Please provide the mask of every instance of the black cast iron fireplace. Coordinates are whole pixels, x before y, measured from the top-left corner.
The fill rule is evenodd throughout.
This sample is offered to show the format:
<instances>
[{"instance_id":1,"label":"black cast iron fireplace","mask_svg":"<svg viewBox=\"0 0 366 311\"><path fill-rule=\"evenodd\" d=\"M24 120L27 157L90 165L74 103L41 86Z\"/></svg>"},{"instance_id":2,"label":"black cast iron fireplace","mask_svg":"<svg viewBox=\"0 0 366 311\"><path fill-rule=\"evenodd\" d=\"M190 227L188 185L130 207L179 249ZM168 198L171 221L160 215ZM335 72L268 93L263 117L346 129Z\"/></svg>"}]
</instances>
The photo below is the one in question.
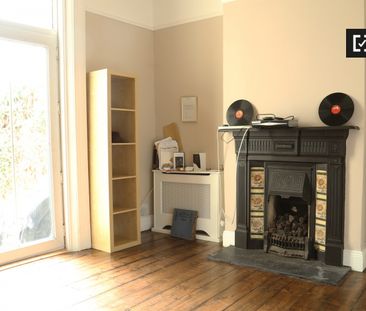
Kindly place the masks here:
<instances>
[{"instance_id":1,"label":"black cast iron fireplace","mask_svg":"<svg viewBox=\"0 0 366 311\"><path fill-rule=\"evenodd\" d=\"M285 256L304 258L318 258L327 264L339 266L343 264L345 169L346 141L350 130L357 127L341 126L339 127L320 127L277 129L250 129L242 144L242 131L234 131L237 155L241 144L237 170L237 228L235 234L235 246L241 248L259 249Z\"/></svg>"}]
</instances>

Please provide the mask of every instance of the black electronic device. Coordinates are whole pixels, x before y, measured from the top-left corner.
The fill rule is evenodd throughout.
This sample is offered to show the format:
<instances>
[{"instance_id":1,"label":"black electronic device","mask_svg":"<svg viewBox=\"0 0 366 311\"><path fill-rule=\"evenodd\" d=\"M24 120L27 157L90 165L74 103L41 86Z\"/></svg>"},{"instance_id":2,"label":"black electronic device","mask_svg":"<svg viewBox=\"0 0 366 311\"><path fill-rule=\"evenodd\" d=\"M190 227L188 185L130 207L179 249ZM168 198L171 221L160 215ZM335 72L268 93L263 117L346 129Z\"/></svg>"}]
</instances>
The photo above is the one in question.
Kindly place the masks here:
<instances>
[{"instance_id":1,"label":"black electronic device","mask_svg":"<svg viewBox=\"0 0 366 311\"><path fill-rule=\"evenodd\" d=\"M286 128L297 127L298 125L298 121L292 116L287 117L283 118L284 117L278 117L273 114L258 114L256 118L256 120L252 121L252 126L255 127L259 128L272 127L282 127Z\"/></svg>"}]
</instances>

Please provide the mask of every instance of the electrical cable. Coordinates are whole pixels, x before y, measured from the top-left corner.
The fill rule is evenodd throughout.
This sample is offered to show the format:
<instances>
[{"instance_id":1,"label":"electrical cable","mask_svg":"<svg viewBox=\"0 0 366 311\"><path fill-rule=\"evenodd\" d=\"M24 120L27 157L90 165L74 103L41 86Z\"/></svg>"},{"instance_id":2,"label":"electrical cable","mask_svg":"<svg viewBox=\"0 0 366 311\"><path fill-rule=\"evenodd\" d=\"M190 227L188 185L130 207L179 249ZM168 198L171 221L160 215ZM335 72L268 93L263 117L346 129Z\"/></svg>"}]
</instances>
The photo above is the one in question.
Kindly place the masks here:
<instances>
[{"instance_id":1,"label":"electrical cable","mask_svg":"<svg viewBox=\"0 0 366 311\"><path fill-rule=\"evenodd\" d=\"M237 155L236 160L236 172L238 169L238 162L240 154L244 140L248 131L249 131L250 127L247 127L243 135L239 146ZM234 222L236 218L236 212L237 208L235 208L234 211L233 217L231 223L232 224L234 224Z\"/></svg>"},{"instance_id":2,"label":"electrical cable","mask_svg":"<svg viewBox=\"0 0 366 311\"><path fill-rule=\"evenodd\" d=\"M233 135L229 140L225 140L224 137L226 133L225 131L221 136L221 140L227 144L234 140L234 139Z\"/></svg>"},{"instance_id":3,"label":"electrical cable","mask_svg":"<svg viewBox=\"0 0 366 311\"><path fill-rule=\"evenodd\" d=\"M216 147L217 164L217 170L220 171L220 153L219 138L219 133L217 130L216 141L216 145L217 149Z\"/></svg>"},{"instance_id":4,"label":"electrical cable","mask_svg":"<svg viewBox=\"0 0 366 311\"><path fill-rule=\"evenodd\" d=\"M240 154L243 142L244 142L245 137L247 133L250 128L249 127L247 128L246 129L242 137L241 142L239 146L239 147L236 160L236 165L238 165L238 161Z\"/></svg>"},{"instance_id":5,"label":"electrical cable","mask_svg":"<svg viewBox=\"0 0 366 311\"><path fill-rule=\"evenodd\" d=\"M144 196L142 199L141 201L140 199L140 204L141 206L150 195L151 194L152 194L154 188L151 188Z\"/></svg>"},{"instance_id":6,"label":"electrical cable","mask_svg":"<svg viewBox=\"0 0 366 311\"><path fill-rule=\"evenodd\" d=\"M234 135L230 140L226 141L224 138L223 140L224 133L219 138L219 132L217 132L217 169L220 170L220 158L219 141L220 139L227 144L234 140ZM237 156L236 159L236 172L237 170L237 169L239 158L244 141L246 136L248 132L251 127L246 127L242 137L241 140L238 150ZM233 225L236 218L236 209L235 207L233 217L231 223ZM221 208L220 213L221 214L224 216L224 221L226 218L226 216L224 208ZM222 186L221 181L220 179L220 187Z\"/></svg>"},{"instance_id":7,"label":"electrical cable","mask_svg":"<svg viewBox=\"0 0 366 311\"><path fill-rule=\"evenodd\" d=\"M224 202L224 198L223 193L224 195L223 182L223 173L219 178L219 188L220 212L220 220L219 224L223 229L224 231L225 225L225 217ZM226 143L227 144L228 142L221 138L223 137L225 133L222 134L221 137L219 131L217 131L217 137L216 135L217 141L217 149L216 147L217 155L217 169L219 173L220 171L220 139Z\"/></svg>"}]
</instances>

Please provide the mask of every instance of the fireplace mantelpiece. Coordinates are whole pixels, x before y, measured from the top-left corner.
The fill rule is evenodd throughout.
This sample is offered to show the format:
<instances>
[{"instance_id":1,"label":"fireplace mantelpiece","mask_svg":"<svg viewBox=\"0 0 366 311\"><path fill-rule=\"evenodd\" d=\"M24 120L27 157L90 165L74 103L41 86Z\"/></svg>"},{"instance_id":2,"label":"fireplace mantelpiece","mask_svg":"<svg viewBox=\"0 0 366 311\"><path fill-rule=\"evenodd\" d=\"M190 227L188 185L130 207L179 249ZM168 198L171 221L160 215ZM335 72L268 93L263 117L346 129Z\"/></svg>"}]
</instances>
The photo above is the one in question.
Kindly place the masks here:
<instances>
[{"instance_id":1,"label":"fireplace mantelpiece","mask_svg":"<svg viewBox=\"0 0 366 311\"><path fill-rule=\"evenodd\" d=\"M260 226L254 230L254 223L264 223L264 216L261 220L261 209L254 210L252 198L256 196L259 202L262 194L263 205L267 204L266 184L252 186L251 176L254 170L266 180L267 166L279 163L291 166L308 164L312 167L311 172L313 183L313 204L324 204L325 212L317 218L312 228L318 255L327 264L339 266L343 264L344 224L345 180L345 169L346 141L350 129L357 129L357 127L347 126L338 126L336 127L317 127L278 129L273 128L267 129L250 129L243 141L238 159L237 172L237 228L235 232L235 246L241 248L263 248L263 234L260 230ZM243 130L232 131L235 139L237 154L242 141ZM325 189L317 189L318 180L325 182ZM314 232L321 232L317 236ZM324 234L323 241L320 234Z\"/></svg>"}]
</instances>

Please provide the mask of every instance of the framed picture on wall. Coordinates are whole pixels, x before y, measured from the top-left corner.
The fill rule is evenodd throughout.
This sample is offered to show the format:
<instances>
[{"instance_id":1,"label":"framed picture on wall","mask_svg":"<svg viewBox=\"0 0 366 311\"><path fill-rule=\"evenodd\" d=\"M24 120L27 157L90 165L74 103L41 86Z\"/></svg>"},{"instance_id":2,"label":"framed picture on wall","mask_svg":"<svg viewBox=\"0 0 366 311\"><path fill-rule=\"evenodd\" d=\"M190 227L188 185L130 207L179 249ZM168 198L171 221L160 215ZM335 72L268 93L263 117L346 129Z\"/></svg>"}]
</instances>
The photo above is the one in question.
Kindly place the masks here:
<instances>
[{"instance_id":1,"label":"framed picture on wall","mask_svg":"<svg viewBox=\"0 0 366 311\"><path fill-rule=\"evenodd\" d=\"M196 122L197 120L197 96L182 96L181 99L181 116L182 122Z\"/></svg>"}]
</instances>

